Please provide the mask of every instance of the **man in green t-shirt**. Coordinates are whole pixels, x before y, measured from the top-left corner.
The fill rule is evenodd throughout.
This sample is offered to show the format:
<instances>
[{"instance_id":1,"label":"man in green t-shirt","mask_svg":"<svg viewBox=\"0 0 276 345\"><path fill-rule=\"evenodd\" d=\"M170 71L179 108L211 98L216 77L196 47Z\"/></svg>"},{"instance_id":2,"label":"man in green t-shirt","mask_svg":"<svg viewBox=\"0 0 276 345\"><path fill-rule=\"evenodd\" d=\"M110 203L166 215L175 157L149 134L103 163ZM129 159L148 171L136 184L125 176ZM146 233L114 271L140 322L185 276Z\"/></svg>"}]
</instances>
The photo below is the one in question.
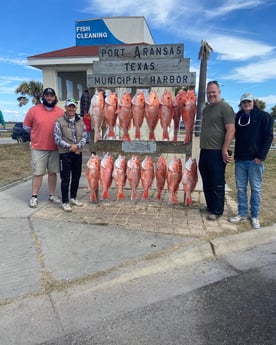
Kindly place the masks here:
<instances>
[{"instance_id":1,"label":"man in green t-shirt","mask_svg":"<svg viewBox=\"0 0 276 345\"><path fill-rule=\"evenodd\" d=\"M207 207L206 210L208 214L207 220L216 220L223 214L224 210L225 186L225 170L226 164L232 160L231 155L229 151L229 147L234 137L235 129L235 114L231 106L221 99L221 91L217 81L212 81L207 84L207 95L208 105L203 109L200 142L200 146L199 169L202 179L204 193Z\"/></svg>"}]
</instances>

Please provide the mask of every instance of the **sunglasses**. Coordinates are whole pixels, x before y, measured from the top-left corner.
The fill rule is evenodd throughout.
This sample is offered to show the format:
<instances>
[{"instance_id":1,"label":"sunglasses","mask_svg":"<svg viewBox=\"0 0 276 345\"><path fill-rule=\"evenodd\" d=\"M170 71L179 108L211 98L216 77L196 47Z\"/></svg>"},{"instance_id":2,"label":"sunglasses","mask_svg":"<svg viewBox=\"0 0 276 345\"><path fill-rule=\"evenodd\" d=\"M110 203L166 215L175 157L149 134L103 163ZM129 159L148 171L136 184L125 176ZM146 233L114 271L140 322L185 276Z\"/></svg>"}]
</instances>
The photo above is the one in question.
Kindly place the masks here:
<instances>
[{"instance_id":1,"label":"sunglasses","mask_svg":"<svg viewBox=\"0 0 276 345\"><path fill-rule=\"evenodd\" d=\"M217 82L219 81L214 80L213 81L209 81L207 84L207 86L213 85L217 85L215 86L220 87L219 83Z\"/></svg>"},{"instance_id":2,"label":"sunglasses","mask_svg":"<svg viewBox=\"0 0 276 345\"><path fill-rule=\"evenodd\" d=\"M73 102L77 104L78 103L74 98L70 98L65 101L67 102Z\"/></svg>"}]
</instances>

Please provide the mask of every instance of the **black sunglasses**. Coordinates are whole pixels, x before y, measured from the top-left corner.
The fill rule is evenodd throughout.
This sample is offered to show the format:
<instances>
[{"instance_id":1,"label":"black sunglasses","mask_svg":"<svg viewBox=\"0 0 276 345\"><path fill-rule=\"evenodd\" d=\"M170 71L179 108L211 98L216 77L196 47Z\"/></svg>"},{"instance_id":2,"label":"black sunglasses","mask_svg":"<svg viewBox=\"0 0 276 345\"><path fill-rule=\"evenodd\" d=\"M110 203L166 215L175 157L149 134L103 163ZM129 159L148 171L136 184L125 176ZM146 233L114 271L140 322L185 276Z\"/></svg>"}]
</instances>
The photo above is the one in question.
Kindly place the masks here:
<instances>
[{"instance_id":1,"label":"black sunglasses","mask_svg":"<svg viewBox=\"0 0 276 345\"><path fill-rule=\"evenodd\" d=\"M213 85L213 84L217 86L218 87L220 87L219 83L217 82L219 81L214 80L213 81L209 81L207 84L207 86Z\"/></svg>"}]
</instances>

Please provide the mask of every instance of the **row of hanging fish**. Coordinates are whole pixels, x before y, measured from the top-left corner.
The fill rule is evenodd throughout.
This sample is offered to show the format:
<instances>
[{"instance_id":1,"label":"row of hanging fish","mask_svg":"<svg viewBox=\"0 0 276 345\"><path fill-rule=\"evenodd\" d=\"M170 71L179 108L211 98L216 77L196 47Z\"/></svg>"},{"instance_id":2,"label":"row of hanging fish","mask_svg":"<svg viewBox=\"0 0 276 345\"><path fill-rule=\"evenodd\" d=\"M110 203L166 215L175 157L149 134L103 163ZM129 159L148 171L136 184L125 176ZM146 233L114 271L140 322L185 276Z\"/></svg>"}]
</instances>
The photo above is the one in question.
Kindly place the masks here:
<instances>
[{"instance_id":1,"label":"row of hanging fish","mask_svg":"<svg viewBox=\"0 0 276 345\"><path fill-rule=\"evenodd\" d=\"M125 156L119 154L115 161L109 153L105 153L101 160L97 154L91 155L87 163L86 171L85 171L90 192L90 202L98 202L99 183L101 186L101 200L110 200L110 195L109 190L114 180L117 190L117 201L125 200L124 188L128 180L131 191L131 200L138 200L139 196L137 190L140 182L143 190L141 197L142 200L148 200L149 196L149 191L152 187L155 178L156 180L157 200L161 200L161 195L166 183L169 194L168 204L178 204L177 192L182 181L184 193L186 193L185 206L192 205L192 194L198 181L197 164L195 159L189 158L182 168L182 163L181 159L175 157L168 163L163 155L160 156L155 164L151 156L146 156L141 162L137 155L133 155L128 161Z\"/></svg>"},{"instance_id":2,"label":"row of hanging fish","mask_svg":"<svg viewBox=\"0 0 276 345\"><path fill-rule=\"evenodd\" d=\"M104 91L96 91L91 101L89 112L91 119L91 128L94 128L95 133L94 140L95 142L102 138L102 128L104 121L107 127L106 139L116 139L115 128L117 121L121 132L120 136L120 140L132 141L129 132L131 127L135 127L135 140L141 140L141 128L145 120L149 130L149 135L148 140L156 141L155 131L159 121L162 129L162 140L169 140L169 134L168 130L173 126L173 141L177 143L177 135L181 118L183 120L186 131L184 143L191 142L191 134L193 129L196 110L196 97L193 90L184 91L180 89L174 98L169 90L165 90L159 100L157 92L152 89L146 98L142 90L137 90L136 94L132 97L130 92L124 92L118 100L117 93L111 92L104 98Z\"/></svg>"}]
</instances>

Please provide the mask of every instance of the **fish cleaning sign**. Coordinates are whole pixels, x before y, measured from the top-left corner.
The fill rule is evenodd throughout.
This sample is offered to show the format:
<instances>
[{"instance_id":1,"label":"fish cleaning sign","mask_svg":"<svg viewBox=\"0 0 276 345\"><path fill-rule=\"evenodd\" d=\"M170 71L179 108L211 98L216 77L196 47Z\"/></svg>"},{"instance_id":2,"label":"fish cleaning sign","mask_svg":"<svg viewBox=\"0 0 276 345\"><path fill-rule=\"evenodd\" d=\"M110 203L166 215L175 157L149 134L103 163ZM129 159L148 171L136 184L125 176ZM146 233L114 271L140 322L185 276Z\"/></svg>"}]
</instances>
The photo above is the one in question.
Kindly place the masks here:
<instances>
[{"instance_id":1,"label":"fish cleaning sign","mask_svg":"<svg viewBox=\"0 0 276 345\"><path fill-rule=\"evenodd\" d=\"M140 87L140 88L157 86L158 87L181 86L194 86L196 79L196 72L190 72L190 59L183 59L184 48L184 44L169 44L165 45L140 45L102 46L99 50L99 57L100 61L93 63L93 73L87 76L88 87Z\"/></svg>"}]
</instances>

